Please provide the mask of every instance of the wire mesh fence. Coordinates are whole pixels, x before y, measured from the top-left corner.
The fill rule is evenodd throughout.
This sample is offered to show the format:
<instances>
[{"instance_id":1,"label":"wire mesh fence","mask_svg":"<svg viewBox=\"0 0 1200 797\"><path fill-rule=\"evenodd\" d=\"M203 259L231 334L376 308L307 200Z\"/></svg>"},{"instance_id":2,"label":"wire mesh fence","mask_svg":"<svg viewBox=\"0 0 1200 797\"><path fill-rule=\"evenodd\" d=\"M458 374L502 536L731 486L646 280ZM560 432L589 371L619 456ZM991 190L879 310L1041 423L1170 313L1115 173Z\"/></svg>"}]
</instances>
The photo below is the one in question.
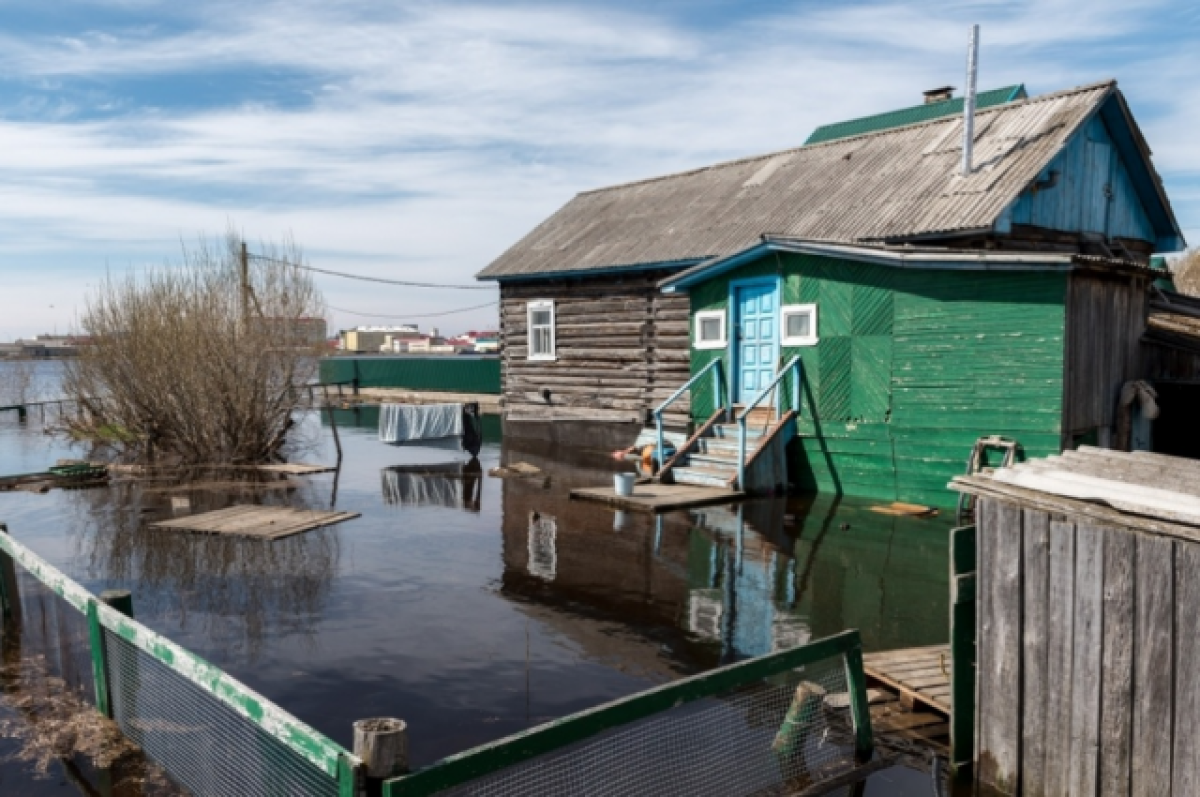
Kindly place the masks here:
<instances>
[{"instance_id":1,"label":"wire mesh fence","mask_svg":"<svg viewBox=\"0 0 1200 797\"><path fill-rule=\"evenodd\" d=\"M361 762L344 749L211 665L96 598L12 538L0 524L0 603L3 607L6 667L14 660L22 669L39 668L52 686L49 703L96 707L79 713L95 718L91 725L75 718L88 737L100 733L116 737L113 747L131 749L130 741L166 772L170 779L196 796L289 795L342 797L355 794L361 780Z\"/></svg>"},{"instance_id":2,"label":"wire mesh fence","mask_svg":"<svg viewBox=\"0 0 1200 797\"><path fill-rule=\"evenodd\" d=\"M241 715L180 674L107 629L103 635L109 677L112 715L126 735L195 795L239 797L246 795L302 795L316 797L337 797L339 783L309 761L302 758L254 722Z\"/></svg>"},{"instance_id":3,"label":"wire mesh fence","mask_svg":"<svg viewBox=\"0 0 1200 797\"><path fill-rule=\"evenodd\" d=\"M396 797L436 794L448 797L540 797L617 797L652 794L661 797L759 797L793 795L828 784L832 788L853 774L872 752L858 634L850 632L806 646L731 666L622 700L447 759L411 776L389 781L384 794Z\"/></svg>"}]
</instances>

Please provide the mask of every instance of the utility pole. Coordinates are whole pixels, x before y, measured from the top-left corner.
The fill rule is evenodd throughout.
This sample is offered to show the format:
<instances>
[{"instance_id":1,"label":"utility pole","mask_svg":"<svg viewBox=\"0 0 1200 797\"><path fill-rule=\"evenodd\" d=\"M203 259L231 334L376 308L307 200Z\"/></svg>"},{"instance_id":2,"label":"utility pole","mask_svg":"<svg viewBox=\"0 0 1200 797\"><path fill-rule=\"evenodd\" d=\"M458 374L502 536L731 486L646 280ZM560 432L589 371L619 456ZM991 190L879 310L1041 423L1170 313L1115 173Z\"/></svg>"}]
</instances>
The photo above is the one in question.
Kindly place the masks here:
<instances>
[{"instance_id":1,"label":"utility pole","mask_svg":"<svg viewBox=\"0 0 1200 797\"><path fill-rule=\"evenodd\" d=\"M250 292L248 263L249 263L247 244L242 240L240 247L240 282L243 326L248 323L249 313L249 300Z\"/></svg>"}]
</instances>

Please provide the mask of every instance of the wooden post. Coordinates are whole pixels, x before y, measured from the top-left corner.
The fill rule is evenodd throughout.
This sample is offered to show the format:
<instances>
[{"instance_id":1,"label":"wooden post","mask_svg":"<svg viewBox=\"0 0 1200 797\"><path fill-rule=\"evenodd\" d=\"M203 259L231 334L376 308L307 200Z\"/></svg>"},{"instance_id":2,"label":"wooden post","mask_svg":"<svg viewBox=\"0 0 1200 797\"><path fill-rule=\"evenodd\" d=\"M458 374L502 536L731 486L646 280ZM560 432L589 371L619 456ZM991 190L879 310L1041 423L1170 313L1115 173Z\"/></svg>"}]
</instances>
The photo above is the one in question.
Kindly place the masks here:
<instances>
[{"instance_id":1,"label":"wooden post","mask_svg":"<svg viewBox=\"0 0 1200 797\"><path fill-rule=\"evenodd\" d=\"M353 754L363 762L363 771L367 779L368 793L377 793L381 790L382 780L408 773L408 747L407 726L404 721L392 718L373 718L353 722Z\"/></svg>"},{"instance_id":2,"label":"wooden post","mask_svg":"<svg viewBox=\"0 0 1200 797\"><path fill-rule=\"evenodd\" d=\"M240 283L243 325L247 322L249 315L249 269L248 265L249 261L247 245L243 240L240 246Z\"/></svg>"},{"instance_id":3,"label":"wooden post","mask_svg":"<svg viewBox=\"0 0 1200 797\"><path fill-rule=\"evenodd\" d=\"M329 400L328 390L324 388L325 398L325 404L328 414L337 454L337 467L339 471L342 463L343 455L333 407Z\"/></svg>"},{"instance_id":4,"label":"wooden post","mask_svg":"<svg viewBox=\"0 0 1200 797\"><path fill-rule=\"evenodd\" d=\"M0 605L3 611L3 616L6 623L11 622L19 624L21 620L21 610L18 584L15 563L13 559L7 552L0 550ZM7 527L0 523L0 533L7 534Z\"/></svg>"},{"instance_id":5,"label":"wooden post","mask_svg":"<svg viewBox=\"0 0 1200 797\"><path fill-rule=\"evenodd\" d=\"M861 764L871 761L874 751L874 743L864 669L861 644L845 652L844 663L846 674L851 714L855 738L855 758Z\"/></svg>"}]
</instances>

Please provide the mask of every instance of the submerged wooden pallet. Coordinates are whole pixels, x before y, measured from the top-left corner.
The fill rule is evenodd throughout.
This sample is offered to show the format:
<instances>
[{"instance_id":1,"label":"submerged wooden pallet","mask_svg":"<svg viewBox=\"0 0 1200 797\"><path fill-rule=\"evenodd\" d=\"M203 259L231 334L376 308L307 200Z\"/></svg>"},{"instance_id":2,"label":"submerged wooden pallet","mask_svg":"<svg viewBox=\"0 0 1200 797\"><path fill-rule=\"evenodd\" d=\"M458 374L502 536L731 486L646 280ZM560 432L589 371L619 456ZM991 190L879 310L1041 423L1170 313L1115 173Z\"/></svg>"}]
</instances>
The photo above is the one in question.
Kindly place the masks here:
<instances>
[{"instance_id":1,"label":"submerged wooden pallet","mask_svg":"<svg viewBox=\"0 0 1200 797\"><path fill-rule=\"evenodd\" d=\"M252 505L239 505L220 510L157 522L150 524L152 528L190 531L194 532L242 536L274 540L358 517L360 513L352 512L295 509L289 508Z\"/></svg>"},{"instance_id":2,"label":"submerged wooden pallet","mask_svg":"<svg viewBox=\"0 0 1200 797\"><path fill-rule=\"evenodd\" d=\"M321 465L317 465L305 463L275 463L257 466L259 471L287 474L288 475L308 475L336 471L336 466Z\"/></svg>"},{"instance_id":3,"label":"submerged wooden pallet","mask_svg":"<svg viewBox=\"0 0 1200 797\"><path fill-rule=\"evenodd\" d=\"M902 700L912 705L920 703L948 716L951 712L950 665L950 649L948 644L870 653L864 655L864 670L867 676L896 690Z\"/></svg>"}]
</instances>

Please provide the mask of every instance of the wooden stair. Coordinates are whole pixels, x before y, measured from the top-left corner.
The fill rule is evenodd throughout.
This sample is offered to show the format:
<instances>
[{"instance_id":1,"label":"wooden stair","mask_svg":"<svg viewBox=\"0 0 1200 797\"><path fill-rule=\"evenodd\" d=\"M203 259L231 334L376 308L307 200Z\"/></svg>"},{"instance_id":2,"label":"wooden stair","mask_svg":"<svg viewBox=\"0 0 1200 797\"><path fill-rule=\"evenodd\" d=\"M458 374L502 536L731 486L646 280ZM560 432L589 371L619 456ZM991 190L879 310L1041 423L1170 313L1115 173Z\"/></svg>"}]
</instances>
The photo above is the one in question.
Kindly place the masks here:
<instances>
[{"instance_id":1,"label":"wooden stair","mask_svg":"<svg viewBox=\"0 0 1200 797\"><path fill-rule=\"evenodd\" d=\"M664 437L677 451L655 477L657 481L702 487L738 490L739 424L730 420L742 411L736 405L728 418L724 410L719 410L689 439L678 433L665 433ZM777 418L774 408L760 407L754 409L747 418L746 466L749 481L750 466L761 456L769 454L782 458L782 449L795 434L795 424L791 421L793 413L785 413L783 419ZM639 435L637 445L654 444L656 439L655 429L646 429ZM786 483L785 479L771 484L750 484L751 489L758 491L772 491Z\"/></svg>"}]
</instances>

